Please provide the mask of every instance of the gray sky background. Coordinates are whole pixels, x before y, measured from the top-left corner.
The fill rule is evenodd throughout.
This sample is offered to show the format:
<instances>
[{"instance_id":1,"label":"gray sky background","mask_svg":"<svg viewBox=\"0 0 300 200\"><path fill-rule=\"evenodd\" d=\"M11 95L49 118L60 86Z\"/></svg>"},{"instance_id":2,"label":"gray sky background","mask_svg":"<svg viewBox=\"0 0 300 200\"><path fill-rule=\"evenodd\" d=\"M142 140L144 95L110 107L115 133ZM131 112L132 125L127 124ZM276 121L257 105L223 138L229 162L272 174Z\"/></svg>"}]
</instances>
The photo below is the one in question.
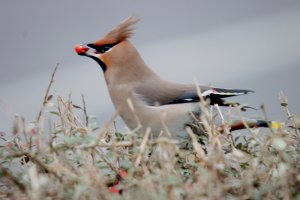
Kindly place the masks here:
<instances>
[{"instance_id":1,"label":"gray sky background","mask_svg":"<svg viewBox=\"0 0 300 200\"><path fill-rule=\"evenodd\" d=\"M93 0L81 1L77 0L69 1L43 1L31 0L23 1L11 0L2 2L0 8L0 41L1 45L0 62L0 131L9 131L13 114L18 113L26 117L27 121L34 119L37 115L44 92L55 64L60 63L53 87L52 93L66 97L72 92L74 103L80 104L81 93L85 95L89 113L97 115L100 126L104 121L109 119L114 110L107 92L101 70L94 61L75 55L73 48L75 44L91 42L100 37L125 18L131 15L137 16L142 19L137 26L136 33L132 40L147 63L160 75L171 80L189 83L195 78L202 84L212 84L217 86L254 89L257 93L238 98L238 100L257 107L264 103L271 118L278 119L283 119L278 99L278 92L282 90L288 95L292 112L300 114L300 83L299 79L300 71L300 2L295 0L262 0L242 1L238 0L186 1L132 1L113 0L109 1ZM261 115L261 112L253 112L249 114Z\"/></svg>"}]
</instances>

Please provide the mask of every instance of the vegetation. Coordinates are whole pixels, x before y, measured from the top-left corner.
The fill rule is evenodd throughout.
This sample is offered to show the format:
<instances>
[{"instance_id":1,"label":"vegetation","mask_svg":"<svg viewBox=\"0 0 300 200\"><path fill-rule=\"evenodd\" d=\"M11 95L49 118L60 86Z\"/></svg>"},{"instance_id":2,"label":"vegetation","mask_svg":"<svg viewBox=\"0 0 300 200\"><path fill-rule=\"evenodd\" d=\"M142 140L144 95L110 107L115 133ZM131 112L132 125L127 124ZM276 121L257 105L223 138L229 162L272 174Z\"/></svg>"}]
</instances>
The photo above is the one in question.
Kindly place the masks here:
<instances>
[{"instance_id":1,"label":"vegetation","mask_svg":"<svg viewBox=\"0 0 300 200\"><path fill-rule=\"evenodd\" d=\"M114 125L114 118L102 128L98 128L95 117L88 116L84 99L82 106L74 105L70 99L66 100L50 95L50 87L53 81L54 71L43 101L41 110L36 121L27 124L21 116L16 116L12 132L12 136L1 132L0 139L4 141L0 147L0 199L7 199L300 199L300 134L288 109L287 99L282 95L282 107L287 116L286 122L282 122L281 126L264 129L248 129L247 134L242 134L237 131L233 133L226 131L221 134L214 126L212 120L214 116L210 110L206 109L205 103L201 104L205 112L201 119L207 134L201 137L202 144L191 129L186 129L191 138L191 149L181 149L171 137L164 135L157 138L152 138L149 132L141 133L137 130L131 131L124 134L118 132ZM224 124L228 123L225 119Z\"/></svg>"}]
</instances>

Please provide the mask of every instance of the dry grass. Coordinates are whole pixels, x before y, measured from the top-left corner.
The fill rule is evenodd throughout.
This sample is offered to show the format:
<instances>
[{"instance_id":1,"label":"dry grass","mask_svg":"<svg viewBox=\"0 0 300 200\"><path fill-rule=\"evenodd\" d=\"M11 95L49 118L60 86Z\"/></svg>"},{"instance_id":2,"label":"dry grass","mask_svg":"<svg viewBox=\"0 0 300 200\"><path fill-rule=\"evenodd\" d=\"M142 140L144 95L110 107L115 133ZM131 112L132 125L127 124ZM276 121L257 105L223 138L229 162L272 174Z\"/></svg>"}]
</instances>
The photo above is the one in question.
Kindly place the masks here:
<instances>
[{"instance_id":1,"label":"dry grass","mask_svg":"<svg viewBox=\"0 0 300 200\"><path fill-rule=\"evenodd\" d=\"M1 138L4 142L0 149L0 199L7 199L300 199L300 149L299 130L285 126L293 117L288 109L287 99L282 95L282 105L287 116L287 122L277 129L270 128L267 135L266 130L254 129L250 130L246 138L237 132L220 134L212 123L212 113L202 104L206 114L201 119L207 130L207 134L201 137L202 144L198 143L199 137L193 134L191 129L186 130L191 138L191 149L179 149L174 140L166 136L152 139L150 132L141 133L137 131L121 134L114 127L113 123L106 124L103 128L99 129L93 117L88 116L85 103L81 106L73 105L70 99L64 100L60 97L54 97L49 94L54 75L54 71L43 101L41 111L36 121L31 123L25 123L22 117L16 116L12 132L13 136L2 133Z\"/></svg>"}]
</instances>

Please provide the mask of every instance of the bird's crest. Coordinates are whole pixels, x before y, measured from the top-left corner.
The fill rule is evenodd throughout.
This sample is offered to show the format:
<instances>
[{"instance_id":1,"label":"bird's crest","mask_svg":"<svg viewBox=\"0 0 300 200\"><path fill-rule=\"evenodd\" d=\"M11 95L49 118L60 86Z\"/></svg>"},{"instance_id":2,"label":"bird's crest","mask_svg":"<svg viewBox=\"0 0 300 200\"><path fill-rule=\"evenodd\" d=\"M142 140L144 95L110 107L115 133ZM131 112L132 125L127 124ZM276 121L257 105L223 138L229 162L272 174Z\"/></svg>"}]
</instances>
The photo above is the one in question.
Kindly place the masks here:
<instances>
[{"instance_id":1,"label":"bird's crest","mask_svg":"<svg viewBox=\"0 0 300 200\"><path fill-rule=\"evenodd\" d=\"M100 46L104 44L110 44L117 43L121 41L125 40L133 35L134 31L134 26L139 20L139 18L133 17L129 17L123 21L117 26L114 28L102 38L94 43L95 45Z\"/></svg>"}]
</instances>

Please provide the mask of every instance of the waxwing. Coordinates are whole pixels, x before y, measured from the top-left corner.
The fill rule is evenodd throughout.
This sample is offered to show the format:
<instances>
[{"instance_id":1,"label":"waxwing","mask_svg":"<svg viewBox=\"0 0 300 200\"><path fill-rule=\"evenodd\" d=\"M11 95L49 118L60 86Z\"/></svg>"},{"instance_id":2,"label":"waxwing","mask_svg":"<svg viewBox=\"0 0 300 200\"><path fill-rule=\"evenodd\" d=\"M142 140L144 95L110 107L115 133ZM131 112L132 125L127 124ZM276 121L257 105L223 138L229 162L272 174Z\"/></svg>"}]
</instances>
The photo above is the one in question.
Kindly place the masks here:
<instances>
[{"instance_id":1,"label":"waxwing","mask_svg":"<svg viewBox=\"0 0 300 200\"><path fill-rule=\"evenodd\" d=\"M205 86L199 86L202 97L200 98L197 92L197 86L194 84L184 84L176 83L163 79L150 69L144 61L137 50L129 40L133 33L134 26L139 20L133 16L126 19L100 39L92 43L76 45L75 50L78 55L90 57L98 63L103 70L108 90L112 101L118 113L130 129L134 129L138 128L142 131L149 129L155 136L162 132L166 132L170 133L176 138L187 138L188 136L185 129L187 125L191 124L195 121L195 116L201 116L201 111L199 101L203 98L209 101L211 105L217 104L220 106L235 106L239 103L232 103L224 100L224 98L252 93L254 91L241 89L228 89ZM266 126L267 123L260 123L260 126Z\"/></svg>"}]
</instances>

